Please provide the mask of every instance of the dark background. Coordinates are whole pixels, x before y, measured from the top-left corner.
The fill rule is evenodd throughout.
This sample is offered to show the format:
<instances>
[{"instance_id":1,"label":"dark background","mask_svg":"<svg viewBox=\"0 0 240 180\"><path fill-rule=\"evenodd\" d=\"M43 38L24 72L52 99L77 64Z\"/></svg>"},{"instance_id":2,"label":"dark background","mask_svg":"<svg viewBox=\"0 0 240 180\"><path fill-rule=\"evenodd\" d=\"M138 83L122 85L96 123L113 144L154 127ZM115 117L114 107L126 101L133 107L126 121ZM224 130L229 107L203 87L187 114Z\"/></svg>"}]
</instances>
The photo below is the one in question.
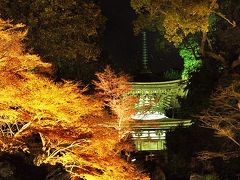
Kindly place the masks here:
<instances>
[{"instance_id":1,"label":"dark background","mask_svg":"<svg viewBox=\"0 0 240 180\"><path fill-rule=\"evenodd\" d=\"M141 35L135 36L133 30L133 21L136 17L136 16L133 10L130 6L130 0L100 0L99 5L101 6L103 15L107 18L106 24L106 28L104 32L102 45L104 58L106 58L108 63L115 69L124 71L124 72L132 74L136 74L140 72L141 67L142 53L142 42ZM162 37L153 32L147 32L147 36L148 54L149 64L152 71L157 74L165 71L171 68L174 69L182 69L182 61L179 56L176 49L172 45L169 50L160 52L156 50L156 41L158 38L163 39Z\"/></svg>"}]
</instances>

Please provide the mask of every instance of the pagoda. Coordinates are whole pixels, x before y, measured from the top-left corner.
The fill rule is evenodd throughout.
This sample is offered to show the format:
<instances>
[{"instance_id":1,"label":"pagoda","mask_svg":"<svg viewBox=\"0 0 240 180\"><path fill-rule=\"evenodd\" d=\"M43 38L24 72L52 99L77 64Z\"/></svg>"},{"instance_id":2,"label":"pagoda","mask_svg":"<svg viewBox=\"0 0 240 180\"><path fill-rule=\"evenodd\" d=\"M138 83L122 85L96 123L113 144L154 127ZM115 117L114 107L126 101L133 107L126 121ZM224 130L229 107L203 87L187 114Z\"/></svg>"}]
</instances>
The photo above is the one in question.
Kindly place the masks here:
<instances>
[{"instance_id":1,"label":"pagoda","mask_svg":"<svg viewBox=\"0 0 240 180\"><path fill-rule=\"evenodd\" d=\"M180 106L179 102L179 98L184 98L187 94L186 86L188 81L182 79L171 81L161 81L159 77L153 73L152 73L148 63L148 57L146 36L146 32L142 33L143 38L142 65L142 69L140 74L136 76L134 82L131 83L133 88L129 95L137 96L139 99L135 106L137 112L130 117L135 121L132 125L133 130L132 135L137 151L147 151L162 150L166 149L166 133L174 128L178 126L187 126L191 125L191 120L178 119L174 118L174 109L178 109ZM166 116L166 111L172 109L171 117Z\"/></svg>"}]
</instances>

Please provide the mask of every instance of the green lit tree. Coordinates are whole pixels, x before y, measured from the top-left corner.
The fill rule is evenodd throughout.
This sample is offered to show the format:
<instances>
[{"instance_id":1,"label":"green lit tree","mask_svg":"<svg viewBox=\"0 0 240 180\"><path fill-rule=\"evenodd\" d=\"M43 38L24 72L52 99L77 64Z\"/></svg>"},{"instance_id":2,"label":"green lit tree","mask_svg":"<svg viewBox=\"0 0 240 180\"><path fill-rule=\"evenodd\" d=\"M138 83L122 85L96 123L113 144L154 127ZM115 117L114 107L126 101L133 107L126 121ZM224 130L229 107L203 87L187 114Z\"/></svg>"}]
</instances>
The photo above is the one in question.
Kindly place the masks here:
<instances>
[{"instance_id":1,"label":"green lit tree","mask_svg":"<svg viewBox=\"0 0 240 180\"><path fill-rule=\"evenodd\" d=\"M182 79L188 79L190 78L192 73L197 72L200 68L202 64L202 61L200 57L200 49L198 43L192 39L189 39L186 43L182 44L179 48L180 49L179 52L180 56L183 58L184 62L183 66L184 66L182 73Z\"/></svg>"}]
</instances>

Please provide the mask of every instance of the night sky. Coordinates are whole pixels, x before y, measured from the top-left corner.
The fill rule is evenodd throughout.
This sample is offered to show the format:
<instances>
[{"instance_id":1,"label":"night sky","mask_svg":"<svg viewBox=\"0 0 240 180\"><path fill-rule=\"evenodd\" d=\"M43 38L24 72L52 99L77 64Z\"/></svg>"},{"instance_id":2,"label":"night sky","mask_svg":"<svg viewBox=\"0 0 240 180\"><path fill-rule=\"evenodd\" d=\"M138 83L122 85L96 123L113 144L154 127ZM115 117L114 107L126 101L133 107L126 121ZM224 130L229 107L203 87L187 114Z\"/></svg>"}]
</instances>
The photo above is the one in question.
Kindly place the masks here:
<instances>
[{"instance_id":1,"label":"night sky","mask_svg":"<svg viewBox=\"0 0 240 180\"><path fill-rule=\"evenodd\" d=\"M130 0L101 0L100 5L102 9L103 15L107 18L106 27L104 34L103 41L103 50L105 58L108 58L109 63L114 67L112 68L122 70L128 73L133 74L140 72L141 66L142 41L140 36L135 36L133 32L133 27L132 22L136 17L133 10L130 6ZM176 51L168 52L161 54L154 52L154 46L156 38L156 34L152 33L148 33L148 46L150 66L153 73L160 73L169 69L170 68L176 69L180 69L182 62L179 57Z\"/></svg>"}]
</instances>

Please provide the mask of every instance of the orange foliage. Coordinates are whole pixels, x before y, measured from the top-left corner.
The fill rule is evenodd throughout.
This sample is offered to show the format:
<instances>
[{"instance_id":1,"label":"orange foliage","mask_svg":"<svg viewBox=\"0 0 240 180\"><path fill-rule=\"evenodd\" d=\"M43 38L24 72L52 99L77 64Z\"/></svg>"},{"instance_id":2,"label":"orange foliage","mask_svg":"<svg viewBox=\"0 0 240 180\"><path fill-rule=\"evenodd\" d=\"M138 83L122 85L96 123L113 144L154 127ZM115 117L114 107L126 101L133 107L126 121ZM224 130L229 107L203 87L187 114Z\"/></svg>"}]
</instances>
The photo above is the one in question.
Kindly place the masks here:
<instances>
[{"instance_id":1,"label":"orange foliage","mask_svg":"<svg viewBox=\"0 0 240 180\"><path fill-rule=\"evenodd\" d=\"M119 140L121 140L129 131L128 132L129 123L131 120L131 115L135 113L135 109L134 106L136 102L136 98L132 96L127 96L127 95L131 90L131 86L129 82L130 81L130 77L122 73L118 74L115 74L113 70L108 66L107 66L104 71L100 73L100 72L96 74L98 78L99 81L93 81L96 86L98 90L100 90L101 99L103 99L104 100L106 105L109 106L113 113L118 117L114 119L116 121L112 123L118 131L119 133Z\"/></svg>"},{"instance_id":2,"label":"orange foliage","mask_svg":"<svg viewBox=\"0 0 240 180\"><path fill-rule=\"evenodd\" d=\"M84 96L78 85L71 82L57 83L50 80L46 77L51 71L51 65L47 63L43 63L38 56L26 53L21 42L27 32L22 24L14 25L0 19L0 128L0 147L2 151L14 152L21 150L30 153L34 152L35 157L34 162L37 166L43 163L48 163L53 165L58 163L62 164L71 175L72 178L81 177L88 179L120 179L148 179L145 175L138 172L129 164L120 158L115 150L119 142L118 133L114 128L102 126L108 117L102 115L101 102L90 96ZM37 135L42 139L40 144L35 150L29 141L33 135ZM108 94L109 97L115 91L113 86L113 91Z\"/></svg>"}]
</instances>

